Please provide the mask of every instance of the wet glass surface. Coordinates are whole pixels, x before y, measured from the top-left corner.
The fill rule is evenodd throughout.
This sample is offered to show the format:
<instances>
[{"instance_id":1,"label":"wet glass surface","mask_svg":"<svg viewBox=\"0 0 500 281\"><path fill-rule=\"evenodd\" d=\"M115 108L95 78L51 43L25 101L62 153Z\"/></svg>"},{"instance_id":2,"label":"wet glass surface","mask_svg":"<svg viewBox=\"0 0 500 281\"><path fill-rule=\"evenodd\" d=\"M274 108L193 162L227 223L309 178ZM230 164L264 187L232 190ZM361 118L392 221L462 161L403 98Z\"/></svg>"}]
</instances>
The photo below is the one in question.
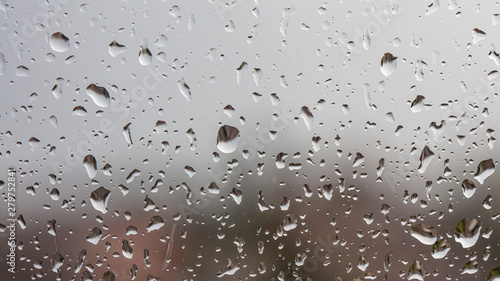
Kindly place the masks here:
<instances>
[{"instance_id":1,"label":"wet glass surface","mask_svg":"<svg viewBox=\"0 0 500 281\"><path fill-rule=\"evenodd\" d=\"M499 174L495 172L500 153L495 141L500 119L498 95L500 6L496 1L412 1L354 1L214 0L192 1L153 0L133 1L16 1L0 0L0 82L2 86L0 108L0 192L3 198L0 229L0 268L8 280L192 280L500 280L500 241ZM9 237L15 227L15 273L9 272ZM9 216L9 203L16 205L15 215Z\"/></svg>"}]
</instances>

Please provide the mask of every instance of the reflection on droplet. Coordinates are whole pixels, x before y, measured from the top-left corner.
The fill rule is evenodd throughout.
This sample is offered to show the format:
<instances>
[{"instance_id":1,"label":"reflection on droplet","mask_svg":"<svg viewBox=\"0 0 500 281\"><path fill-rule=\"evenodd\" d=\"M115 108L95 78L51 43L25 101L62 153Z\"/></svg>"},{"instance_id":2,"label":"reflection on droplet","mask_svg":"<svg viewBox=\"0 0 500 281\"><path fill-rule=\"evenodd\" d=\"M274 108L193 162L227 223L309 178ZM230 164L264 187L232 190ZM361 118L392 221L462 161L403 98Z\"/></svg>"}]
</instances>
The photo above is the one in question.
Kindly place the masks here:
<instances>
[{"instance_id":1,"label":"reflection on droplet","mask_svg":"<svg viewBox=\"0 0 500 281\"><path fill-rule=\"evenodd\" d=\"M220 127L218 131L217 138L217 147L221 152L226 153L231 153L235 151L238 147L239 142L240 138L239 130L235 127L229 126L230 125L225 125L221 127Z\"/></svg>"},{"instance_id":2,"label":"reflection on droplet","mask_svg":"<svg viewBox=\"0 0 500 281\"><path fill-rule=\"evenodd\" d=\"M50 46L54 51L59 52L65 52L69 50L70 48L70 43L69 38L64 35L64 34L60 32L56 32L51 35L49 41Z\"/></svg>"}]
</instances>

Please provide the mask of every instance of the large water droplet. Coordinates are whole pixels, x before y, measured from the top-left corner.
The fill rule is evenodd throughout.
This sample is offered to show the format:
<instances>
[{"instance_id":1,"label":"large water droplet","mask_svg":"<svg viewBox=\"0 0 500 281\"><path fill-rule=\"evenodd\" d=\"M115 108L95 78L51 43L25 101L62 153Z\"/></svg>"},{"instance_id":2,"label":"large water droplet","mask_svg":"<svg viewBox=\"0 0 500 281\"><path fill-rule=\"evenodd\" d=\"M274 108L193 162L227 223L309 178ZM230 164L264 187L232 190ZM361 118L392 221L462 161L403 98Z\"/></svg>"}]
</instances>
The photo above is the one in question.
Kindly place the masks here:
<instances>
[{"instance_id":1,"label":"large water droplet","mask_svg":"<svg viewBox=\"0 0 500 281\"><path fill-rule=\"evenodd\" d=\"M86 91L87 95L91 97L95 104L101 107L108 107L110 103L110 96L107 90L103 87L98 86L94 84L90 84L86 89Z\"/></svg>"},{"instance_id":2,"label":"large water droplet","mask_svg":"<svg viewBox=\"0 0 500 281\"><path fill-rule=\"evenodd\" d=\"M220 126L217 136L217 147L221 152L226 153L231 153L235 151L238 147L239 142L240 138L239 130L235 127L229 126L230 125L225 125L221 127Z\"/></svg>"},{"instance_id":3,"label":"large water droplet","mask_svg":"<svg viewBox=\"0 0 500 281\"><path fill-rule=\"evenodd\" d=\"M435 242L432 248L431 253L432 257L435 259L439 259L444 258L451 248L451 246L447 239L443 239Z\"/></svg>"},{"instance_id":4,"label":"large water droplet","mask_svg":"<svg viewBox=\"0 0 500 281\"><path fill-rule=\"evenodd\" d=\"M68 51L70 47L70 43L69 38L64 35L64 34L60 32L56 32L51 35L49 41L50 46L54 51L59 52L64 52Z\"/></svg>"}]
</instances>

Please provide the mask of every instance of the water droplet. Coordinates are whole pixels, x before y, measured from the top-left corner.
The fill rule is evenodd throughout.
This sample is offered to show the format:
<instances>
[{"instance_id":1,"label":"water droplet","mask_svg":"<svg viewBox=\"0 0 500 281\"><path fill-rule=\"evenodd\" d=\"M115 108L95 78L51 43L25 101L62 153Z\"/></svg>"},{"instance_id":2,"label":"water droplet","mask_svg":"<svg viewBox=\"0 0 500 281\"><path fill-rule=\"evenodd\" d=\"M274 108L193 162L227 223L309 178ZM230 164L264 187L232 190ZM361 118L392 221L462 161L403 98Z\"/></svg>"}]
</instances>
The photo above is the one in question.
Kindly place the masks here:
<instances>
[{"instance_id":1,"label":"water droplet","mask_svg":"<svg viewBox=\"0 0 500 281\"><path fill-rule=\"evenodd\" d=\"M382 73L387 77L394 73L396 71L397 65L397 57L395 57L390 53L385 53L381 60L381 63L380 68Z\"/></svg>"},{"instance_id":2,"label":"water droplet","mask_svg":"<svg viewBox=\"0 0 500 281\"><path fill-rule=\"evenodd\" d=\"M162 218L163 217L157 216L153 216L150 220L147 226L147 232L150 232L159 229L164 226L164 222Z\"/></svg>"},{"instance_id":3,"label":"water droplet","mask_svg":"<svg viewBox=\"0 0 500 281\"><path fill-rule=\"evenodd\" d=\"M487 159L489 160L484 160L479 163L477 169L476 173L473 177L481 184L483 184L485 180L495 172L495 165L492 159Z\"/></svg>"},{"instance_id":4,"label":"water droplet","mask_svg":"<svg viewBox=\"0 0 500 281\"><path fill-rule=\"evenodd\" d=\"M497 267L490 271L490 272L487 278L487 281L500 281L500 267Z\"/></svg>"},{"instance_id":5,"label":"water droplet","mask_svg":"<svg viewBox=\"0 0 500 281\"><path fill-rule=\"evenodd\" d=\"M181 78L178 82L178 86L179 90L181 93L185 98L188 102L192 100L192 96L191 93L190 88L185 82L184 78Z\"/></svg>"},{"instance_id":6,"label":"water droplet","mask_svg":"<svg viewBox=\"0 0 500 281\"><path fill-rule=\"evenodd\" d=\"M417 95L415 99L413 101L410 106L410 108L413 113L417 113L423 111L425 107L424 106L425 97L421 95Z\"/></svg>"},{"instance_id":7,"label":"water droplet","mask_svg":"<svg viewBox=\"0 0 500 281\"><path fill-rule=\"evenodd\" d=\"M296 266L302 266L304 265L305 261L307 258L307 254L305 253L297 253L295 257L295 262Z\"/></svg>"},{"instance_id":8,"label":"water droplet","mask_svg":"<svg viewBox=\"0 0 500 281\"><path fill-rule=\"evenodd\" d=\"M366 270L369 265L369 263L367 259L366 260L366 255L363 255L358 258L357 267L362 271L366 271Z\"/></svg>"},{"instance_id":9,"label":"water droplet","mask_svg":"<svg viewBox=\"0 0 500 281\"><path fill-rule=\"evenodd\" d=\"M234 187L230 193L230 195L239 206L242 201L242 192L239 190L235 188Z\"/></svg>"},{"instance_id":10,"label":"water droplet","mask_svg":"<svg viewBox=\"0 0 500 281\"><path fill-rule=\"evenodd\" d=\"M16 68L15 75L18 77L25 77L29 76L30 72L30 70L26 67L22 65L21 65Z\"/></svg>"},{"instance_id":11,"label":"water droplet","mask_svg":"<svg viewBox=\"0 0 500 281\"><path fill-rule=\"evenodd\" d=\"M420 161L419 165L418 170L420 173L424 173L434 156L434 154L430 149L428 146L425 146L421 153L420 157Z\"/></svg>"},{"instance_id":12,"label":"water droplet","mask_svg":"<svg viewBox=\"0 0 500 281\"><path fill-rule=\"evenodd\" d=\"M94 209L103 213L103 214L107 213L107 206L111 192L102 186L92 192L90 196L90 200Z\"/></svg>"},{"instance_id":13,"label":"water droplet","mask_svg":"<svg viewBox=\"0 0 500 281\"><path fill-rule=\"evenodd\" d=\"M474 261L467 262L461 270L460 273L463 274L473 274L477 273L478 269L478 263L476 260L472 260Z\"/></svg>"},{"instance_id":14,"label":"water droplet","mask_svg":"<svg viewBox=\"0 0 500 281\"><path fill-rule=\"evenodd\" d=\"M49 41L50 46L54 51L59 52L65 52L69 50L70 48L70 43L69 38L64 35L64 34L60 32L56 32L51 35Z\"/></svg>"},{"instance_id":15,"label":"water droplet","mask_svg":"<svg viewBox=\"0 0 500 281\"><path fill-rule=\"evenodd\" d=\"M113 57L116 57L126 51L126 46L120 44L114 40L109 44L108 49L109 54Z\"/></svg>"},{"instance_id":16,"label":"water droplet","mask_svg":"<svg viewBox=\"0 0 500 281\"><path fill-rule=\"evenodd\" d=\"M481 227L482 229L482 224L479 220L468 218L462 220L457 224L455 232L455 241L456 241L462 244L463 248L469 248L475 245L480 235Z\"/></svg>"},{"instance_id":17,"label":"water droplet","mask_svg":"<svg viewBox=\"0 0 500 281\"><path fill-rule=\"evenodd\" d=\"M52 269L50 269L54 272L59 272L59 268L64 264L64 258L60 253L58 250L52 257L51 261L52 263Z\"/></svg>"},{"instance_id":18,"label":"water droplet","mask_svg":"<svg viewBox=\"0 0 500 281\"><path fill-rule=\"evenodd\" d=\"M243 61L240 66L236 69L237 77L237 83L240 84L249 67L248 68L248 64L244 61Z\"/></svg>"},{"instance_id":19,"label":"water droplet","mask_svg":"<svg viewBox=\"0 0 500 281\"><path fill-rule=\"evenodd\" d=\"M226 153L231 153L237 150L240 138L240 134L238 128L227 125L223 125L225 126L220 127L218 131L217 138L217 147L221 152Z\"/></svg>"},{"instance_id":20,"label":"water droplet","mask_svg":"<svg viewBox=\"0 0 500 281\"><path fill-rule=\"evenodd\" d=\"M28 141L28 142L30 146L30 150L33 151L39 146L40 142L41 141L34 137L31 137Z\"/></svg>"},{"instance_id":21,"label":"water droplet","mask_svg":"<svg viewBox=\"0 0 500 281\"><path fill-rule=\"evenodd\" d=\"M486 39L487 35L485 32L477 28L474 28L473 31L473 44L477 44L481 41L485 39Z\"/></svg>"},{"instance_id":22,"label":"water droplet","mask_svg":"<svg viewBox=\"0 0 500 281\"><path fill-rule=\"evenodd\" d=\"M133 250L130 246L127 240L123 239L122 242L122 253L125 258L132 259L133 255Z\"/></svg>"},{"instance_id":23,"label":"water droplet","mask_svg":"<svg viewBox=\"0 0 500 281\"><path fill-rule=\"evenodd\" d=\"M420 261L416 260L414 262L409 269L408 278L408 280L415 280L424 281L424 277L425 275L423 265Z\"/></svg>"},{"instance_id":24,"label":"water droplet","mask_svg":"<svg viewBox=\"0 0 500 281\"><path fill-rule=\"evenodd\" d=\"M131 146L133 144L132 139L130 128L131 122L130 122L124 126L123 129L123 133L126 140L129 146Z\"/></svg>"},{"instance_id":25,"label":"water droplet","mask_svg":"<svg viewBox=\"0 0 500 281\"><path fill-rule=\"evenodd\" d=\"M428 245L432 245L436 242L437 238L437 232L435 228L433 226L425 224L419 224L417 225L413 225L411 228L411 236L417 239L418 240L423 244Z\"/></svg>"},{"instance_id":26,"label":"water droplet","mask_svg":"<svg viewBox=\"0 0 500 281\"><path fill-rule=\"evenodd\" d=\"M94 227L91 231L86 238L87 241L95 245L98 243L102 235L102 231L100 228L96 227Z\"/></svg>"},{"instance_id":27,"label":"water droplet","mask_svg":"<svg viewBox=\"0 0 500 281\"><path fill-rule=\"evenodd\" d=\"M474 183L468 179L465 179L462 183L462 189L463 193L466 198L471 198L475 192L476 191L476 187Z\"/></svg>"},{"instance_id":28,"label":"water droplet","mask_svg":"<svg viewBox=\"0 0 500 281\"><path fill-rule=\"evenodd\" d=\"M149 65L152 61L153 57L152 54L148 48L147 40L143 39L142 42L140 49L139 56L139 60L140 64L144 66Z\"/></svg>"},{"instance_id":29,"label":"water droplet","mask_svg":"<svg viewBox=\"0 0 500 281\"><path fill-rule=\"evenodd\" d=\"M140 175L141 173L141 171L137 169L134 169L134 170L130 172L126 179L127 184L128 183L132 182L135 178L136 177Z\"/></svg>"},{"instance_id":30,"label":"water droplet","mask_svg":"<svg viewBox=\"0 0 500 281\"><path fill-rule=\"evenodd\" d=\"M224 269L217 272L217 277L222 277L226 275L234 275L240 268L239 264L235 261L233 261L229 259L228 262L227 266Z\"/></svg>"},{"instance_id":31,"label":"water droplet","mask_svg":"<svg viewBox=\"0 0 500 281\"><path fill-rule=\"evenodd\" d=\"M85 156L83 160L83 164L86 170L89 177L89 178L93 179L96 176L97 172L97 163L95 157L89 154L90 155Z\"/></svg>"},{"instance_id":32,"label":"water droplet","mask_svg":"<svg viewBox=\"0 0 500 281\"><path fill-rule=\"evenodd\" d=\"M94 84L90 84L86 89L86 94L91 97L94 102L97 106L104 107L108 107L110 103L110 96L107 90L103 87L98 86Z\"/></svg>"},{"instance_id":33,"label":"water droplet","mask_svg":"<svg viewBox=\"0 0 500 281\"><path fill-rule=\"evenodd\" d=\"M103 274L103 276L98 280L101 281L115 281L115 277L114 273L110 272L112 271L108 271Z\"/></svg>"},{"instance_id":34,"label":"water droplet","mask_svg":"<svg viewBox=\"0 0 500 281\"><path fill-rule=\"evenodd\" d=\"M435 242L432 248L431 253L432 257L435 259L440 259L445 257L450 250L451 248L451 246L447 239L443 239Z\"/></svg>"},{"instance_id":35,"label":"water droplet","mask_svg":"<svg viewBox=\"0 0 500 281\"><path fill-rule=\"evenodd\" d=\"M302 106L300 116L304 121L308 130L311 131L313 125L314 117L313 115L307 106Z\"/></svg>"},{"instance_id":36,"label":"water droplet","mask_svg":"<svg viewBox=\"0 0 500 281\"><path fill-rule=\"evenodd\" d=\"M56 236L56 220L52 219L54 220L51 220L47 221L48 233L54 236Z\"/></svg>"},{"instance_id":37,"label":"water droplet","mask_svg":"<svg viewBox=\"0 0 500 281\"><path fill-rule=\"evenodd\" d=\"M4 54L2 53L0 53L0 75L4 75L7 62Z\"/></svg>"}]
</instances>

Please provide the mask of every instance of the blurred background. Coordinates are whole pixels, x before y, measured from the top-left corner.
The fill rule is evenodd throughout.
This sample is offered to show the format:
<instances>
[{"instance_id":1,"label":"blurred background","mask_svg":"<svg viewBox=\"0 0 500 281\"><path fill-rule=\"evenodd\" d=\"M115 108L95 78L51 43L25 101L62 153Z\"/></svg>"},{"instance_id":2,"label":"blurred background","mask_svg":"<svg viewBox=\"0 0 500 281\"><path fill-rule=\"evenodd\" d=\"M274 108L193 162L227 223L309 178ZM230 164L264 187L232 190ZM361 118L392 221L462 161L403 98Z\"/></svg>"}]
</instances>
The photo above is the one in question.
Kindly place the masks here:
<instances>
[{"instance_id":1,"label":"blurred background","mask_svg":"<svg viewBox=\"0 0 500 281\"><path fill-rule=\"evenodd\" d=\"M500 275L499 246L498 173L494 173L500 154L494 136L499 127L498 86L500 6L492 1L271 1L267 0L139 1L5 1L0 1L0 82L2 86L0 108L0 190L3 200L0 230L1 268L8 280L201 280L494 280ZM17 259L15 275L7 272L8 234L8 168L17 170L16 217Z\"/></svg>"}]
</instances>

